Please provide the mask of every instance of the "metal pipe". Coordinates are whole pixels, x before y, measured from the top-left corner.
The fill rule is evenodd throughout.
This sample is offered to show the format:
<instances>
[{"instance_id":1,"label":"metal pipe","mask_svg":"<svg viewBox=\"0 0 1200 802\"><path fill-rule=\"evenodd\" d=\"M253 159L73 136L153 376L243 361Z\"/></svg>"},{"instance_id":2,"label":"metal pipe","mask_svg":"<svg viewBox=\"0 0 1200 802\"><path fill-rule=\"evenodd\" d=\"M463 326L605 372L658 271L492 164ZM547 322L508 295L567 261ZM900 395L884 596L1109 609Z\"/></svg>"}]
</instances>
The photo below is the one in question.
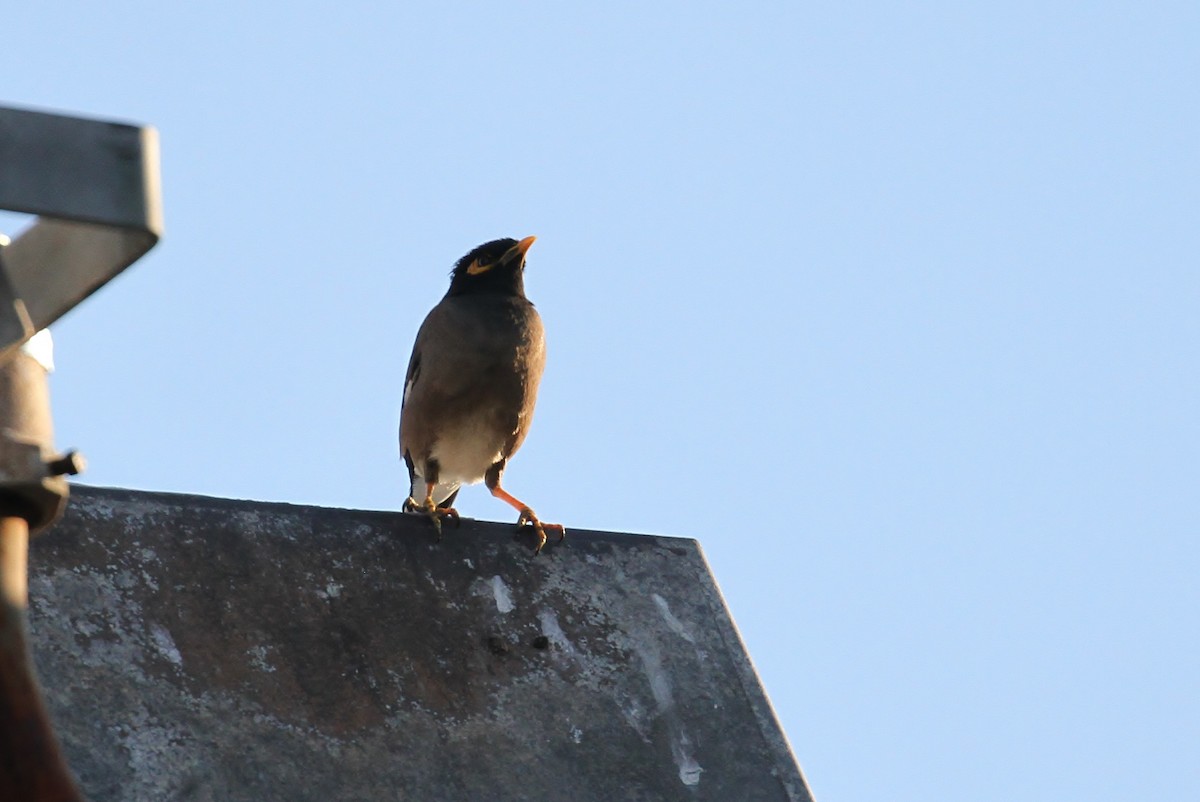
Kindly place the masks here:
<instances>
[{"instance_id":1,"label":"metal pipe","mask_svg":"<svg viewBox=\"0 0 1200 802\"><path fill-rule=\"evenodd\" d=\"M0 510L6 514L0 516L0 671L0 799L27 802L75 802L82 799L67 767L50 723L29 659L26 614L29 526L25 519L6 510Z\"/></svg>"},{"instance_id":2,"label":"metal pipe","mask_svg":"<svg viewBox=\"0 0 1200 802\"><path fill-rule=\"evenodd\" d=\"M39 359L23 350L0 364L0 800L39 802L68 802L81 799L53 731L32 664L27 627L28 558L31 527L44 527L58 515L67 497L62 477L53 477L45 465L53 455L52 430L47 383L48 355Z\"/></svg>"},{"instance_id":3,"label":"metal pipe","mask_svg":"<svg viewBox=\"0 0 1200 802\"><path fill-rule=\"evenodd\" d=\"M13 607L24 610L27 605L28 589L28 549L29 533L28 522L23 518L14 516L0 518L0 591L4 601Z\"/></svg>"}]
</instances>

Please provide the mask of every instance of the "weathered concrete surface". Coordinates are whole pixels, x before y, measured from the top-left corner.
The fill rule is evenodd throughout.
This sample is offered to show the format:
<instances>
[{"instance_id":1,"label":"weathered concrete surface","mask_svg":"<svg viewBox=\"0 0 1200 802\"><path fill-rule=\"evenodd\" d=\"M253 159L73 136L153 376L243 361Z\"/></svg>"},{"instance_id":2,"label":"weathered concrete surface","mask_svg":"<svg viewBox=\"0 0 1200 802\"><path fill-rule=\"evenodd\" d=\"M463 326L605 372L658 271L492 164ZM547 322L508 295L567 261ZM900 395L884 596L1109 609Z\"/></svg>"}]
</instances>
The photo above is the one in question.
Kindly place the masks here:
<instances>
[{"instance_id":1,"label":"weathered concrete surface","mask_svg":"<svg viewBox=\"0 0 1200 802\"><path fill-rule=\"evenodd\" d=\"M617 800L808 800L810 795L752 669L697 544L691 540L578 531L534 559L528 535L514 536L513 527L467 520L436 544L427 522L395 513L349 511L76 486L64 521L32 545L30 613L34 655L65 752L87 795L94 800L556 800L610 802Z\"/></svg>"}]
</instances>

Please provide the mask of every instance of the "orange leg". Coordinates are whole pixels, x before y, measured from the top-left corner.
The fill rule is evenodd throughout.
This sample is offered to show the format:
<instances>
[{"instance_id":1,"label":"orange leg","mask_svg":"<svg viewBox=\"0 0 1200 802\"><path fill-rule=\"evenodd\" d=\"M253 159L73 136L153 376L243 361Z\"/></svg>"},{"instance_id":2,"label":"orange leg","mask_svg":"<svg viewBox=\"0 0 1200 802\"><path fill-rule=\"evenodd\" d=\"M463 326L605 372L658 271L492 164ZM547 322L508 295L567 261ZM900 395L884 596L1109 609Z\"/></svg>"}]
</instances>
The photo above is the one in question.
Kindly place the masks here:
<instances>
[{"instance_id":1,"label":"orange leg","mask_svg":"<svg viewBox=\"0 0 1200 802\"><path fill-rule=\"evenodd\" d=\"M492 495L510 505L520 513L517 524L518 528L529 522L533 525L538 541L535 551L535 555L541 551L547 540L546 529L558 530L560 543L565 537L565 527L560 524L542 523L532 509L527 505L514 497L506 491L497 483L495 487L489 488Z\"/></svg>"},{"instance_id":2,"label":"orange leg","mask_svg":"<svg viewBox=\"0 0 1200 802\"><path fill-rule=\"evenodd\" d=\"M442 533L441 518L453 518L456 524L460 524L458 512L451 507L438 507L432 497L432 493L437 484L428 482L426 497L422 503L418 503L411 497L406 500L403 506L405 511L420 512L427 516L432 522L437 534L437 540L441 540Z\"/></svg>"}]
</instances>

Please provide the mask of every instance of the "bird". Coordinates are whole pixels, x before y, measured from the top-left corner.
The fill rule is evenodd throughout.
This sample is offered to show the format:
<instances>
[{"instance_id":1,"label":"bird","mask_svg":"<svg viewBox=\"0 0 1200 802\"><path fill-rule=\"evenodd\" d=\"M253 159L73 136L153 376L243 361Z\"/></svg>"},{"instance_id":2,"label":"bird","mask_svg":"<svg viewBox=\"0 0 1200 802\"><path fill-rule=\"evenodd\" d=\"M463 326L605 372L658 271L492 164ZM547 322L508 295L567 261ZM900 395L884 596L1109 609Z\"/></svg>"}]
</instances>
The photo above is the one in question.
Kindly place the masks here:
<instances>
[{"instance_id":1,"label":"bird","mask_svg":"<svg viewBox=\"0 0 1200 802\"><path fill-rule=\"evenodd\" d=\"M536 539L535 556L547 542L547 529L558 533L560 542L565 536L565 526L542 522L531 507L508 493L500 484L505 468L528 435L546 359L544 328L540 316L524 292L525 257L536 238L530 235L520 240L502 238L483 243L458 260L451 272L448 292L427 315L418 331L406 372L399 425L400 453L409 473L410 491L402 510L428 517L441 540L443 519L459 520L453 504L462 486L483 482L492 495L519 511L517 527L532 526Z\"/></svg>"}]
</instances>

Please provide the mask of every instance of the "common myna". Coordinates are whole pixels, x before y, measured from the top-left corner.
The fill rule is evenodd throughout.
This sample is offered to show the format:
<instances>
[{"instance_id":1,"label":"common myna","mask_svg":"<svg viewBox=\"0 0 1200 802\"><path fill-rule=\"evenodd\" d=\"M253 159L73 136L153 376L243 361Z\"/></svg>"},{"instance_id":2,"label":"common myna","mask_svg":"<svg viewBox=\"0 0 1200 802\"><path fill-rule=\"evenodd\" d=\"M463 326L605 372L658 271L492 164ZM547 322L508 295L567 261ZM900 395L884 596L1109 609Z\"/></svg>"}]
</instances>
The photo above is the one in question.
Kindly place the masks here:
<instances>
[{"instance_id":1,"label":"common myna","mask_svg":"<svg viewBox=\"0 0 1200 802\"><path fill-rule=\"evenodd\" d=\"M518 527L531 523L537 538L536 554L546 542L546 529L557 529L562 540L566 530L560 525L542 523L530 507L504 490L499 482L507 463L523 442L529 430L545 360L544 330L540 317L523 290L524 257L536 238L531 236L519 241L505 237L478 246L455 263L448 293L430 312L419 329L407 370L399 429L400 451L408 469L412 489L403 510L426 515L432 521L440 540L442 518L459 518L452 505L462 485L484 481L491 494L519 510Z\"/></svg>"}]
</instances>

